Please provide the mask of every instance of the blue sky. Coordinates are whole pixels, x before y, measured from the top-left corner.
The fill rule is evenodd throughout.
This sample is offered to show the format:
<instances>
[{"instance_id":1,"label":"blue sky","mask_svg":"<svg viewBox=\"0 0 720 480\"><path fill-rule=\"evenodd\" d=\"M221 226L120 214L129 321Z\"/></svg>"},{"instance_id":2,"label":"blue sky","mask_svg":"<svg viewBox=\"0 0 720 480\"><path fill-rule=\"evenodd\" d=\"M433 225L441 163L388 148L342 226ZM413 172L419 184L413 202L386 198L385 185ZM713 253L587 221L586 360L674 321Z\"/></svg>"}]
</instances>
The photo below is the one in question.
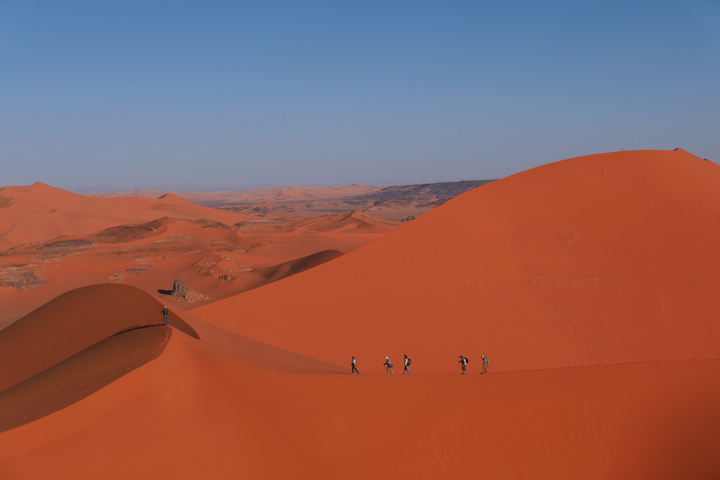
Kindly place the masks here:
<instances>
[{"instance_id":1,"label":"blue sky","mask_svg":"<svg viewBox=\"0 0 720 480\"><path fill-rule=\"evenodd\" d=\"M208 189L232 186L390 184L497 178L563 158L622 149L671 149L679 146L699 156L720 162L720 1L502 1L230 1L64 1L0 0L0 185L22 185L40 181L64 188L95 186L196 187Z\"/></svg>"}]
</instances>

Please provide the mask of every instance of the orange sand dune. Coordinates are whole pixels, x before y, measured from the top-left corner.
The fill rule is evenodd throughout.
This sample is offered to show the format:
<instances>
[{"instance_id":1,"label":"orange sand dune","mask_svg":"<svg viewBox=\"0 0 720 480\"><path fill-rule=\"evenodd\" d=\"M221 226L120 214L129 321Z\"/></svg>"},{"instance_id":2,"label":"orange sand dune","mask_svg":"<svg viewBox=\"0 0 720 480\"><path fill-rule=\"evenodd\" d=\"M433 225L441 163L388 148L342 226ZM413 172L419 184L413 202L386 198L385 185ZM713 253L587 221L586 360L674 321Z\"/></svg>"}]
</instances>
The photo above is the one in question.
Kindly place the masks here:
<instances>
[{"instance_id":1,"label":"orange sand dune","mask_svg":"<svg viewBox=\"0 0 720 480\"><path fill-rule=\"evenodd\" d=\"M167 194L157 199L135 198L92 198L58 189L38 182L30 186L0 188L0 252L18 244L47 240L63 235L83 235L120 224L147 222L162 217L173 217L193 220L206 219L229 224L237 223L249 219L247 215L199 206L174 194Z\"/></svg>"},{"instance_id":2,"label":"orange sand dune","mask_svg":"<svg viewBox=\"0 0 720 480\"><path fill-rule=\"evenodd\" d=\"M358 211L353 211L346 214L330 215L308 220L297 225L297 228L302 230L319 232L326 231L348 232L353 233L361 232L368 233L386 233L396 228L398 224L395 222L379 219Z\"/></svg>"},{"instance_id":3,"label":"orange sand dune","mask_svg":"<svg viewBox=\"0 0 720 480\"><path fill-rule=\"evenodd\" d=\"M67 406L91 394L114 380L160 355L170 338L171 329L162 325L161 306L158 301L139 289L122 285L97 285L68 292L0 331L0 362L5 365L0 374L0 432L35 420ZM171 314L171 324L188 334L197 337L193 329L181 319Z\"/></svg>"},{"instance_id":4,"label":"orange sand dune","mask_svg":"<svg viewBox=\"0 0 720 480\"><path fill-rule=\"evenodd\" d=\"M107 282L119 282L137 286L182 309L190 308L191 303L179 302L162 293L171 289L174 281L179 279L204 296L198 303L207 303L239 293L287 275L260 275L284 263L293 262L304 265L303 269L293 268L293 273L319 264L317 255L328 250L347 252L369 243L398 225L373 219L365 215L348 215L316 220L319 230L312 230L299 225L312 224L313 220L253 219L230 225L210 220L188 220L164 217L141 223L116 225L87 235L56 237L50 240L15 246L0 258L0 328L30 312L39 305L71 289L86 285ZM311 256L313 261L304 261Z\"/></svg>"},{"instance_id":5,"label":"orange sand dune","mask_svg":"<svg viewBox=\"0 0 720 480\"><path fill-rule=\"evenodd\" d=\"M160 302L138 289L120 285L101 285L68 292L0 332L0 359L6 367L0 392L0 412L27 402L42 406L57 389L123 371L90 395L67 403L49 416L15 409L0 435L0 479L240 478L366 478L633 479L719 478L720 462L714 449L720 438L720 365L713 277L718 261L713 249L720 235L713 227L720 209L719 167L682 151L641 151L581 157L541 167L470 191L358 250L256 290L173 316L171 326L196 335L173 334L171 338L139 338L156 327L111 333L158 321ZM162 345L154 359L128 369L128 361ZM385 354L395 360L397 375L378 374ZM469 375L459 375L455 361L460 353L470 357ZM403 352L413 357L412 375L400 375ZM479 374L481 352L491 357L490 374ZM357 355L360 375L347 375L350 355ZM97 313L110 306L107 325Z\"/></svg>"},{"instance_id":6,"label":"orange sand dune","mask_svg":"<svg viewBox=\"0 0 720 480\"><path fill-rule=\"evenodd\" d=\"M108 337L120 332L147 326L158 325L163 321L160 311L162 305L155 299L135 287L108 284L91 286L71 291L58 297L0 331L0 364L13 365L13 369L3 369L0 373L0 390L4 390L35 375ZM193 330L173 314L172 319L177 326L191 334Z\"/></svg>"},{"instance_id":7,"label":"orange sand dune","mask_svg":"<svg viewBox=\"0 0 720 480\"><path fill-rule=\"evenodd\" d=\"M460 375L338 375L338 368L249 340L187 317L201 339L175 334L161 356L113 382L92 395L53 414L0 434L0 477L17 479L36 478L120 479L129 478L345 478L350 479L385 478L606 479L636 479L717 478L720 468L713 446L720 440L720 415L716 407L720 394L720 369L720 360L632 364L537 371Z\"/></svg>"},{"instance_id":8,"label":"orange sand dune","mask_svg":"<svg viewBox=\"0 0 720 480\"><path fill-rule=\"evenodd\" d=\"M253 288L259 287L265 284L271 283L290 276L304 271L340 257L343 253L336 250L326 250L298 259L282 263L271 267L261 268L256 268L253 272L261 277Z\"/></svg>"},{"instance_id":9,"label":"orange sand dune","mask_svg":"<svg viewBox=\"0 0 720 480\"><path fill-rule=\"evenodd\" d=\"M256 290L192 310L200 318L267 343L337 364L346 364L352 354L363 360L369 371L382 372L382 360L386 354L399 365L403 354L409 355L417 372L451 372L460 353L469 357L476 370L482 353L491 358L490 371L713 357L720 351L720 329L715 319L720 307L718 272L720 268L718 217L720 210L720 169L716 164L680 150L620 152L581 157L539 167L469 191L365 247L319 267Z\"/></svg>"}]
</instances>

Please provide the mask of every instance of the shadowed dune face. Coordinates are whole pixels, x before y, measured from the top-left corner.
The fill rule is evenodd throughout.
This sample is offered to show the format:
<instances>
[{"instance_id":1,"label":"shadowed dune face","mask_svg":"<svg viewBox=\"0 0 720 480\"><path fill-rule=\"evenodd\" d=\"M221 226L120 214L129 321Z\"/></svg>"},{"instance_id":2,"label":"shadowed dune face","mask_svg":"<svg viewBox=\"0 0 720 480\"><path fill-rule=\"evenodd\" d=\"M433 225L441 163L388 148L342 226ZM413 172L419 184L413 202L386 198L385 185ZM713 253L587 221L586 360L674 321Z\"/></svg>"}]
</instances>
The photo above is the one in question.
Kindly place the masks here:
<instances>
[{"instance_id":1,"label":"shadowed dune face","mask_svg":"<svg viewBox=\"0 0 720 480\"><path fill-rule=\"evenodd\" d=\"M464 193L365 247L325 265L253 291L192 310L198 317L265 342L343 365L352 354L376 372L386 354L396 360L408 353L417 372L453 372L460 353L471 358L470 371L479 367L481 353L491 358L490 368L504 370L542 368L678 358L713 357L720 348L720 328L714 319L720 307L717 246L720 242L720 166L679 150L620 152L576 158L533 169Z\"/></svg>"},{"instance_id":2,"label":"shadowed dune face","mask_svg":"<svg viewBox=\"0 0 720 480\"><path fill-rule=\"evenodd\" d=\"M34 420L82 399L123 375L160 355L171 336L171 328L163 325L162 305L150 295L136 288L123 285L97 285L68 292L0 331L0 364L13 367L0 370L0 432ZM171 313L170 324L184 333L197 338L195 331L181 318Z\"/></svg>"},{"instance_id":3,"label":"shadowed dune face","mask_svg":"<svg viewBox=\"0 0 720 480\"><path fill-rule=\"evenodd\" d=\"M253 288L259 287L299 273L340 257L343 253L336 250L327 250L310 255L299 259L286 262L271 267L255 269L255 273L259 275L261 279Z\"/></svg>"},{"instance_id":4,"label":"shadowed dune face","mask_svg":"<svg viewBox=\"0 0 720 480\"><path fill-rule=\"evenodd\" d=\"M12 387L0 392L0 433L36 420L68 406L88 396L133 370L158 357L163 351L172 334L171 328L163 326L139 327L138 328L111 336L60 362Z\"/></svg>"}]
</instances>

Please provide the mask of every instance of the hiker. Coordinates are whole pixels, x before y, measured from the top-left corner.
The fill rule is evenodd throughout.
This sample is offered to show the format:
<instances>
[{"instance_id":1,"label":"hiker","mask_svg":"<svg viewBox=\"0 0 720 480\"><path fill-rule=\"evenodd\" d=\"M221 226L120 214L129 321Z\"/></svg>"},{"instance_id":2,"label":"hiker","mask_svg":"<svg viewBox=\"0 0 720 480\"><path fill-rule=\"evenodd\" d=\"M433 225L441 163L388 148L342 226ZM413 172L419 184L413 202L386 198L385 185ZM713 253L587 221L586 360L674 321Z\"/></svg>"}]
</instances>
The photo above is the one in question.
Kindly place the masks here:
<instances>
[{"instance_id":1,"label":"hiker","mask_svg":"<svg viewBox=\"0 0 720 480\"><path fill-rule=\"evenodd\" d=\"M356 373L360 374L356 367L356 359L353 355L352 357L351 364L351 374Z\"/></svg>"},{"instance_id":2,"label":"hiker","mask_svg":"<svg viewBox=\"0 0 720 480\"><path fill-rule=\"evenodd\" d=\"M482 373L487 373L487 368L489 361L489 359L483 355L482 358L483 362Z\"/></svg>"},{"instance_id":3,"label":"hiker","mask_svg":"<svg viewBox=\"0 0 720 480\"><path fill-rule=\"evenodd\" d=\"M392 369L393 365L390 360L386 355L385 362L382 364L386 366L386 373L394 374L392 373L394 373Z\"/></svg>"},{"instance_id":4,"label":"hiker","mask_svg":"<svg viewBox=\"0 0 720 480\"><path fill-rule=\"evenodd\" d=\"M406 356L408 355L404 355L404 369L403 374L408 373L406 374L410 374L410 372L409 367L411 363L411 359Z\"/></svg>"},{"instance_id":5,"label":"hiker","mask_svg":"<svg viewBox=\"0 0 720 480\"><path fill-rule=\"evenodd\" d=\"M466 368L467 364L469 361L467 358L461 355L459 357L459 362L458 362L461 366L463 375L467 373Z\"/></svg>"},{"instance_id":6,"label":"hiker","mask_svg":"<svg viewBox=\"0 0 720 480\"><path fill-rule=\"evenodd\" d=\"M164 318L164 325L168 325L169 323L168 318L169 312L167 306L164 306L161 312Z\"/></svg>"}]
</instances>

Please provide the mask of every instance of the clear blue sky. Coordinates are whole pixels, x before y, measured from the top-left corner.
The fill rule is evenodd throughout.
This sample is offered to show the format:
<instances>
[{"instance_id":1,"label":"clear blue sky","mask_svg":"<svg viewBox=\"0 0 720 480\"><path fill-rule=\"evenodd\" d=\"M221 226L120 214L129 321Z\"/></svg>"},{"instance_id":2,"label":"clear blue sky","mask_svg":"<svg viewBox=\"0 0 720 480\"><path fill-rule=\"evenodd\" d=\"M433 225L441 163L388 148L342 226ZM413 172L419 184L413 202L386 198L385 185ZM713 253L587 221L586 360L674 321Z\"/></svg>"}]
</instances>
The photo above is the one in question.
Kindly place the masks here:
<instances>
[{"instance_id":1,"label":"clear blue sky","mask_svg":"<svg viewBox=\"0 0 720 480\"><path fill-rule=\"evenodd\" d=\"M93 185L176 186L397 184L501 177L539 165L575 156L624 149L670 149L679 146L699 156L720 162L720 0L493 1L353 0L306 1L0 0L0 185L21 185L40 181L64 188Z\"/></svg>"}]
</instances>

